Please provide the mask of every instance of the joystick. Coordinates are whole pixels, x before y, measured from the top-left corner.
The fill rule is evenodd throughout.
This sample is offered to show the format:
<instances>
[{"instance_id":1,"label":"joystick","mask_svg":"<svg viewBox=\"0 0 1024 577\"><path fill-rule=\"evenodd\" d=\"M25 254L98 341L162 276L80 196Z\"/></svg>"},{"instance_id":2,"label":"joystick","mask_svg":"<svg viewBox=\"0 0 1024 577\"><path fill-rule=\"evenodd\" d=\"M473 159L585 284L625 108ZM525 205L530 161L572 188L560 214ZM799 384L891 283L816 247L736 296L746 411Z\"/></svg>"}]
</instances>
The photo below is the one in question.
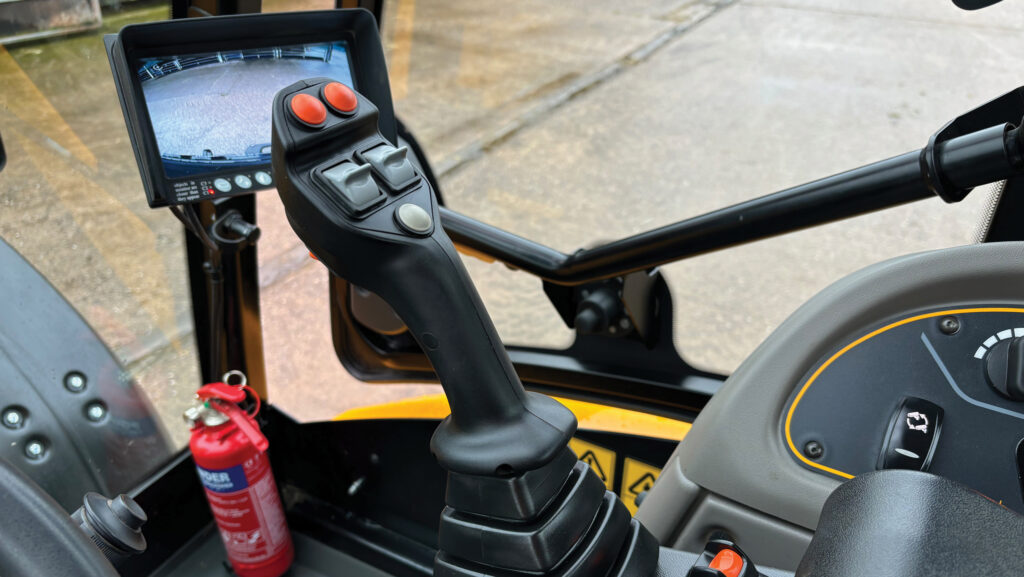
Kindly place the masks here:
<instances>
[{"instance_id":1,"label":"joystick","mask_svg":"<svg viewBox=\"0 0 1024 577\"><path fill-rule=\"evenodd\" d=\"M430 449L448 473L446 504L441 520L435 575L553 574L575 576L640 577L653 574L658 563L659 544L585 464L577 460L567 445L577 426L574 414L550 397L525 391L453 244L441 226L436 196L429 183L411 164L405 150L384 139L378 128L378 110L370 100L328 78L313 78L290 85L278 92L273 105L272 159L275 178L291 226L314 255L336 275L376 293L391 305L428 357L447 395L452 414L437 427Z\"/></svg>"}]
</instances>

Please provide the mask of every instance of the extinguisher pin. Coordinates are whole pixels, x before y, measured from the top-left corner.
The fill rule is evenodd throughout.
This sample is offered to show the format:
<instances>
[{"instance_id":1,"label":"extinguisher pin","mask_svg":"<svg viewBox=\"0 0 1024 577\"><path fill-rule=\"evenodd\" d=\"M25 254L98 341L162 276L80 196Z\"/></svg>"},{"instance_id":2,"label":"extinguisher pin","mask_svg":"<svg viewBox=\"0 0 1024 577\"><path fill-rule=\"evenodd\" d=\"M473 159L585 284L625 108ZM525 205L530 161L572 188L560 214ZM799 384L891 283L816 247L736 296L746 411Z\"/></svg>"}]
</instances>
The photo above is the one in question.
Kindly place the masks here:
<instances>
[{"instance_id":1,"label":"extinguisher pin","mask_svg":"<svg viewBox=\"0 0 1024 577\"><path fill-rule=\"evenodd\" d=\"M222 375L222 382L234 386L243 387L247 385L247 377L241 370L230 370ZM232 382L233 376L236 380L236 382Z\"/></svg>"}]
</instances>

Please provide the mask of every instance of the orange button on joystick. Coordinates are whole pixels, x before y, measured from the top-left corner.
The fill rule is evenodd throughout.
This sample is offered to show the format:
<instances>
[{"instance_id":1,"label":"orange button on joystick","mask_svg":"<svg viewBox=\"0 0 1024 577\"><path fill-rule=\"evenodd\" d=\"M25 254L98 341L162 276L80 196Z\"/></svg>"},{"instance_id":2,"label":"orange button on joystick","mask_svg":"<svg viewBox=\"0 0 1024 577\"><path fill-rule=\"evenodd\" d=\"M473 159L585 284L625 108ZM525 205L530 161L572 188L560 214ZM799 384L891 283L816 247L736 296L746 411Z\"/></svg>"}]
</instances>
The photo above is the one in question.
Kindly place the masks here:
<instances>
[{"instance_id":1,"label":"orange button on joystick","mask_svg":"<svg viewBox=\"0 0 1024 577\"><path fill-rule=\"evenodd\" d=\"M300 93L291 98L290 105L291 111L296 118L307 125L318 126L326 120L327 112L325 106L320 100L313 96L305 93Z\"/></svg>"},{"instance_id":2,"label":"orange button on joystick","mask_svg":"<svg viewBox=\"0 0 1024 577\"><path fill-rule=\"evenodd\" d=\"M737 553L730 549L722 549L714 558L708 566L710 568L719 571L728 577L738 577L743 567L743 558Z\"/></svg>"},{"instance_id":3,"label":"orange button on joystick","mask_svg":"<svg viewBox=\"0 0 1024 577\"><path fill-rule=\"evenodd\" d=\"M353 90L343 84L336 82L332 82L323 87L323 94L324 98L331 107L337 111L343 113L351 113L356 110L358 103L357 97Z\"/></svg>"}]
</instances>

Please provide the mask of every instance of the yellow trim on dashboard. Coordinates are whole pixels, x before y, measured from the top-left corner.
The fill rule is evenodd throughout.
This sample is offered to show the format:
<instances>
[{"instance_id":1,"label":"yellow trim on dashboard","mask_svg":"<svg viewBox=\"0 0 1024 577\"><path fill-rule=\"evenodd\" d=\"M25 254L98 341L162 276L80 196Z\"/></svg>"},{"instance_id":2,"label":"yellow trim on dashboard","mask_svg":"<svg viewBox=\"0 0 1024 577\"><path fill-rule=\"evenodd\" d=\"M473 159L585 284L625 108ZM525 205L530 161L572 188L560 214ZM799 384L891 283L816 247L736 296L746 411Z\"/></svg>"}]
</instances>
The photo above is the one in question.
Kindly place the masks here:
<instances>
[{"instance_id":1,"label":"yellow trim on dashboard","mask_svg":"<svg viewBox=\"0 0 1024 577\"><path fill-rule=\"evenodd\" d=\"M681 440L689 431L691 427L690 423L646 413L564 398L555 398L576 415L580 429L594 430L665 439L676 441ZM351 409L336 416L334 420L405 419L443 419L451 413L445 394L437 394L417 397L379 405Z\"/></svg>"},{"instance_id":2,"label":"yellow trim on dashboard","mask_svg":"<svg viewBox=\"0 0 1024 577\"><path fill-rule=\"evenodd\" d=\"M810 466L847 479L852 479L854 475L813 462L804 456L796 447L791 437L790 427L793 415L798 404L808 389L821 374L826 369L837 359L858 345L876 336L899 326L920 320L944 315L1001 312L1024 313L1024 309L1018 308L975 308L971 309L955 309L936 312L919 315L898 321L874 331L854 341L836 353L817 369L806 382L797 394L787 414L784 428L787 443L792 453L801 461Z\"/></svg>"}]
</instances>

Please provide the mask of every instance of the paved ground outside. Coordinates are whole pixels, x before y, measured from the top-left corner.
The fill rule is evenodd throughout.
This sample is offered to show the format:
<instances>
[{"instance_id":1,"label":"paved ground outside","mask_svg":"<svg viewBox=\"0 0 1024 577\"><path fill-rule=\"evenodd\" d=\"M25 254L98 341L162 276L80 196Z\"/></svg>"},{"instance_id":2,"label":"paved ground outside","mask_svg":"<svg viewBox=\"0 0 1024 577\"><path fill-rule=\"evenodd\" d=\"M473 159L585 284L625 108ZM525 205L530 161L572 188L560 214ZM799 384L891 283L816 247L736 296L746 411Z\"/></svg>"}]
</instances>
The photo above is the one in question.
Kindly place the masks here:
<instances>
[{"instance_id":1,"label":"paved ground outside","mask_svg":"<svg viewBox=\"0 0 1024 577\"><path fill-rule=\"evenodd\" d=\"M1017 60L1024 45L1024 10L1015 1L970 14L939 0L776 0L619 2L610 0L509 2L394 0L386 3L384 29L397 114L415 131L439 173L446 201L457 210L567 252L637 232L920 147L932 132L959 113L1024 83ZM9 166L0 177L0 236L31 260L79 309L145 388L180 441L185 435L177 416L197 384L180 227L167 211L148 210L98 34L0 49L0 131L8 148ZM688 361L728 373L803 301L845 274L894 255L968 243L986 196L980 191L958 206L929 201L694 259L664 268L675 299L677 345ZM366 385L353 381L334 358L327 315L327 275L289 231L276 195L267 191L259 196L261 279L267 371L272 399L301 419L324 419L348 408L439 390L431 385ZM513 343L562 347L573 339L544 297L538 280L504 267L466 259L503 337ZM115 31L126 23L167 17L164 4L126 4L123 12L105 15L104 31ZM319 8L327 2L264 2L269 9Z\"/></svg>"}]
</instances>

